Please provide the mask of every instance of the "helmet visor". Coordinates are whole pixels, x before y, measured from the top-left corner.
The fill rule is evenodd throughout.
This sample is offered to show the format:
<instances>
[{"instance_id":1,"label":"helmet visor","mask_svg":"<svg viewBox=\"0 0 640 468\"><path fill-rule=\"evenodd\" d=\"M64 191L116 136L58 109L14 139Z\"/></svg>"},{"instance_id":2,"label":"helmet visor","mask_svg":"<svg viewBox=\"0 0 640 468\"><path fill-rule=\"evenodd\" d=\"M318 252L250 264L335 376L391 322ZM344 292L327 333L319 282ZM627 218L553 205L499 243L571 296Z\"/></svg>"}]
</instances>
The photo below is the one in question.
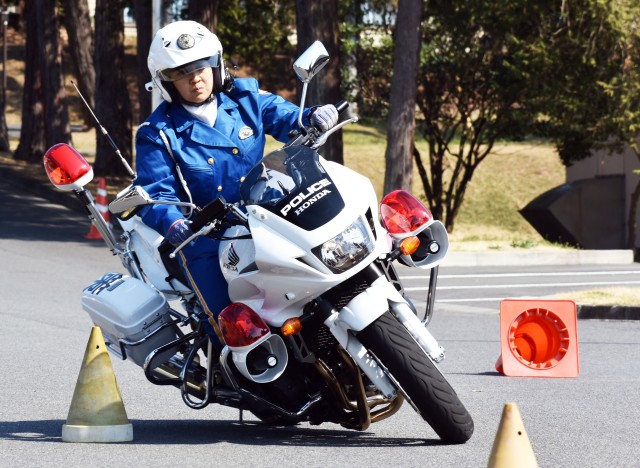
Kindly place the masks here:
<instances>
[{"instance_id":1,"label":"helmet visor","mask_svg":"<svg viewBox=\"0 0 640 468\"><path fill-rule=\"evenodd\" d=\"M210 57L197 60L175 68L165 69L158 72L161 79L170 82L178 80L196 71L210 67L219 67L219 55L215 55Z\"/></svg>"}]
</instances>

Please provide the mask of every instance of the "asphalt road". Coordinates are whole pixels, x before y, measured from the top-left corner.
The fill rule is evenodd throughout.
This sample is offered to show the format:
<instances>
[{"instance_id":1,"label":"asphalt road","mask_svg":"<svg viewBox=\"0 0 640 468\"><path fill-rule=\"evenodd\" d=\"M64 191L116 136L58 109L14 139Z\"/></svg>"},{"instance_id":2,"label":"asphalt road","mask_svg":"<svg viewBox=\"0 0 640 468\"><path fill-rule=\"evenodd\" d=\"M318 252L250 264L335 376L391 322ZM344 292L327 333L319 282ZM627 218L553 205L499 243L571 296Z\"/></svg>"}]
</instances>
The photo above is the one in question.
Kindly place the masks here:
<instances>
[{"instance_id":1,"label":"asphalt road","mask_svg":"<svg viewBox=\"0 0 640 468\"><path fill-rule=\"evenodd\" d=\"M87 221L77 214L30 196L16 196L4 185L0 187L0 253L2 257L0 308L0 350L3 378L0 387L0 467L169 466L370 466L471 467L486 466L505 402L516 402L540 466L584 467L637 466L640 455L640 321L579 320L578 324L580 376L567 379L504 377L493 366L500 353L498 299L510 297L546 297L567 288L569 283L624 280L634 281L637 266L612 267L478 268L440 268L440 289L430 330L448 352L441 368L474 418L476 429L471 441L461 446L443 446L430 428L406 405L398 414L359 433L330 424L315 427L306 424L285 428L265 427L249 417L239 422L237 411L213 405L197 412L186 408L175 389L150 385L134 364L111 357L129 419L134 427L134 442L123 444L70 444L61 442L61 428L65 421L92 324L79 306L81 288L107 271L122 271L120 264L99 241L86 241L81 237L90 229ZM417 304L424 296L425 278L407 278L406 285ZM514 276L477 276L509 274Z\"/></svg>"}]
</instances>

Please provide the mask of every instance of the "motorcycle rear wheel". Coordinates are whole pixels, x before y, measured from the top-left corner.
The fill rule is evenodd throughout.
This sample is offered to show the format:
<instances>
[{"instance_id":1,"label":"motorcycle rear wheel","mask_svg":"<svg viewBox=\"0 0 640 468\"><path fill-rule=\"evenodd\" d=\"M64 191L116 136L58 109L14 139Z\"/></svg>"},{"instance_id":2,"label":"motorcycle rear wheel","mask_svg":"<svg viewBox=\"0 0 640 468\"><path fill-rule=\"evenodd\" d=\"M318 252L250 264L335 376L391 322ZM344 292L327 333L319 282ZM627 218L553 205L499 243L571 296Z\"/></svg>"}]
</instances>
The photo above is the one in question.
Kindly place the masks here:
<instances>
[{"instance_id":1,"label":"motorcycle rear wheel","mask_svg":"<svg viewBox=\"0 0 640 468\"><path fill-rule=\"evenodd\" d=\"M365 347L376 356L400 386L402 392L412 403L422 417L433 429L444 442L452 444L463 444L473 435L474 425L473 420L453 389L430 358L426 355L407 330L390 312L386 313L359 333L358 337Z\"/></svg>"}]
</instances>

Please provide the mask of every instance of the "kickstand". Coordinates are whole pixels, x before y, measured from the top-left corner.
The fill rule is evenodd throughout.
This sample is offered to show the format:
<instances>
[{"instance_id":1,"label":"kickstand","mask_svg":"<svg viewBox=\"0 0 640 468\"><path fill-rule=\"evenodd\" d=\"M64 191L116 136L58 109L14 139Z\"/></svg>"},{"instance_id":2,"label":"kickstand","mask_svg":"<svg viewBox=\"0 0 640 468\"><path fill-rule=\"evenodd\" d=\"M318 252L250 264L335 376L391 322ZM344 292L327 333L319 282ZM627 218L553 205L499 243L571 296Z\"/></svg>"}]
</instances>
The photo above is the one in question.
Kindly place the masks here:
<instances>
[{"instance_id":1,"label":"kickstand","mask_svg":"<svg viewBox=\"0 0 640 468\"><path fill-rule=\"evenodd\" d=\"M239 409L239 413L238 418L239 418L239 422L243 422L243 409Z\"/></svg>"}]
</instances>

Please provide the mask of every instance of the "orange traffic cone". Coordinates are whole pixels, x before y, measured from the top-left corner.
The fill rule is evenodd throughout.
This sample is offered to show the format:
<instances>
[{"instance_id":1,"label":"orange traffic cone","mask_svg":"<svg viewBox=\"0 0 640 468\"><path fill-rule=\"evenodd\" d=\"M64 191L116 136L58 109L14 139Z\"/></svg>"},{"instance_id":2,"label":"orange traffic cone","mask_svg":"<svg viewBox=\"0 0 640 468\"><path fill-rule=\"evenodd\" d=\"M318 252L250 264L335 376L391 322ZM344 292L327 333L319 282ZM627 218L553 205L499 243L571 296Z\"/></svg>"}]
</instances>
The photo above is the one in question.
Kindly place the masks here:
<instances>
[{"instance_id":1,"label":"orange traffic cone","mask_svg":"<svg viewBox=\"0 0 640 468\"><path fill-rule=\"evenodd\" d=\"M495 366L496 370L508 376L539 377L577 377L579 373L577 328L577 313L576 304L569 300L502 300L500 308L500 324L501 354Z\"/></svg>"},{"instance_id":2,"label":"orange traffic cone","mask_svg":"<svg viewBox=\"0 0 640 468\"><path fill-rule=\"evenodd\" d=\"M488 465L489 468L509 468L513 467L528 468L534 468L538 467L537 461L523 424L518 407L515 402L505 404L502 416L489 460Z\"/></svg>"},{"instance_id":3,"label":"orange traffic cone","mask_svg":"<svg viewBox=\"0 0 640 468\"><path fill-rule=\"evenodd\" d=\"M97 192L96 203L95 203L98 210L105 221L110 225L110 214L108 210L108 204L106 182L106 180L103 176L99 181ZM92 223L90 231L84 237L87 239L102 239L102 236L94 224Z\"/></svg>"},{"instance_id":4,"label":"orange traffic cone","mask_svg":"<svg viewBox=\"0 0 640 468\"><path fill-rule=\"evenodd\" d=\"M83 361L72 399L66 423L62 427L62 441L67 442L82 442L95 443L124 442L133 440L133 429L128 419L100 327L94 326L87 344Z\"/></svg>"}]
</instances>

